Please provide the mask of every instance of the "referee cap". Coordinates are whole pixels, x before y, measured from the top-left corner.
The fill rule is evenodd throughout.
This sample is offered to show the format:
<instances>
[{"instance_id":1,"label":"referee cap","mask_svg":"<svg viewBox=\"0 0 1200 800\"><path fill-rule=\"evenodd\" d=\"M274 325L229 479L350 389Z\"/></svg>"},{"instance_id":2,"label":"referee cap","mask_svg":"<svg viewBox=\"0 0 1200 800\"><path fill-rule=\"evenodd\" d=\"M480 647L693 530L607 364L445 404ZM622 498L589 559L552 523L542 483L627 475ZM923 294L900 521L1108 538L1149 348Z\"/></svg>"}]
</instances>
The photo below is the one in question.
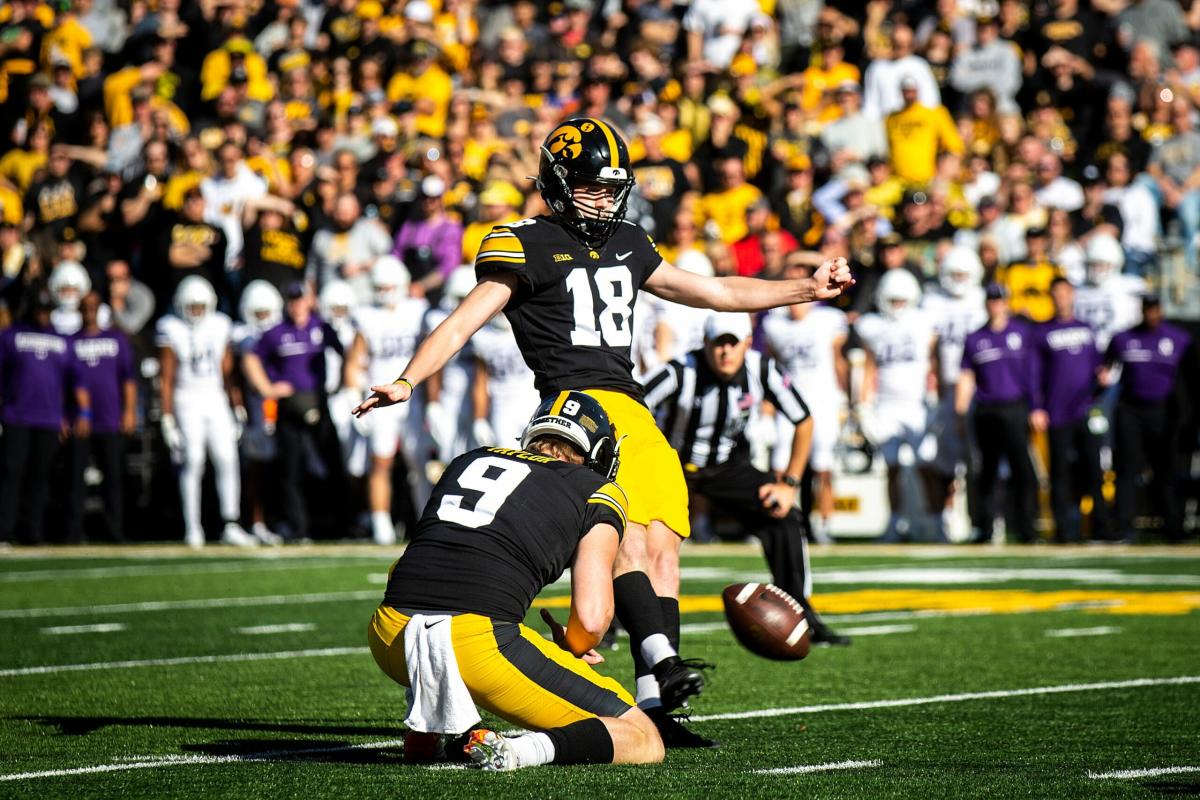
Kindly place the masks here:
<instances>
[{"instance_id":1,"label":"referee cap","mask_svg":"<svg viewBox=\"0 0 1200 800\"><path fill-rule=\"evenodd\" d=\"M752 330L749 315L743 312L719 312L711 315L705 325L705 341L712 341L726 335L732 336L740 341L751 336Z\"/></svg>"}]
</instances>

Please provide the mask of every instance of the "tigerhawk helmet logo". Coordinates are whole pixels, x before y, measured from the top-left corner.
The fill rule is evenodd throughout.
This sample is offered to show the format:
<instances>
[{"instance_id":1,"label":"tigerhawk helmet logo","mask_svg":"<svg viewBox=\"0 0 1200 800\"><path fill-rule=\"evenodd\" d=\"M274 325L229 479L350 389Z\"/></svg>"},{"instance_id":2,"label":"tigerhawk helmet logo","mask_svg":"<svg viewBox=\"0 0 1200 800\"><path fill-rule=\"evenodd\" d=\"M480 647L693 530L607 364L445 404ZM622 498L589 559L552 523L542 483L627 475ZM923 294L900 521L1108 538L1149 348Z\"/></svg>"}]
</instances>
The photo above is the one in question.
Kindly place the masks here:
<instances>
[{"instance_id":1,"label":"tigerhawk helmet logo","mask_svg":"<svg viewBox=\"0 0 1200 800\"><path fill-rule=\"evenodd\" d=\"M582 153L582 135L579 129L572 126L563 126L553 133L548 144L549 151L554 155L564 154L566 158L575 159Z\"/></svg>"}]
</instances>

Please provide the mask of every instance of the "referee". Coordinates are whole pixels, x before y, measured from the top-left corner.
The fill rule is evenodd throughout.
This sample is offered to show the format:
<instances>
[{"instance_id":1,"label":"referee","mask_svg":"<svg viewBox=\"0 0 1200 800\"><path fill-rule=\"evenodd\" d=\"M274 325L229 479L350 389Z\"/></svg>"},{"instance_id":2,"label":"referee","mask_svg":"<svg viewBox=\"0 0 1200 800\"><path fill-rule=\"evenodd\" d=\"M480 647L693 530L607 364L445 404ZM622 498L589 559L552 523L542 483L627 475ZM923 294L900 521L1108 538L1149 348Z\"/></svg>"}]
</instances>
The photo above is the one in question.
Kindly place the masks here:
<instances>
[{"instance_id":1,"label":"referee","mask_svg":"<svg viewBox=\"0 0 1200 800\"><path fill-rule=\"evenodd\" d=\"M777 368L774 361L750 350L752 332L749 316L743 313L712 314L705 328L705 346L676 361L671 361L647 378L645 397L661 430L680 456L690 492L706 499L716 511L727 511L760 540L775 584L796 598L804 608L812 631L811 642L844 645L851 641L829 629L810 606L811 585L807 545L797 501L798 488L806 466L812 438L812 421L808 408L788 377ZM765 401L796 426L789 463L781 478L757 469L751 464L745 432L748 423Z\"/></svg>"}]
</instances>

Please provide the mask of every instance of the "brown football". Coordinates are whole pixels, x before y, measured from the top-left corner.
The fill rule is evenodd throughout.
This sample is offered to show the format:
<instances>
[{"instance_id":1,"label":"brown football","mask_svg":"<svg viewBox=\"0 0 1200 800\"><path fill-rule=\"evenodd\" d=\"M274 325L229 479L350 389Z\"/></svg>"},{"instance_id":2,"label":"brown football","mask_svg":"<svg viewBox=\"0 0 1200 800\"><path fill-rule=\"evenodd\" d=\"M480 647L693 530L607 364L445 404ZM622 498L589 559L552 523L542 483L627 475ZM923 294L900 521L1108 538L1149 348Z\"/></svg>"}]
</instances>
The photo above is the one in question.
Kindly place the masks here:
<instances>
[{"instance_id":1,"label":"brown football","mask_svg":"<svg viewBox=\"0 0 1200 800\"><path fill-rule=\"evenodd\" d=\"M808 655L810 644L810 629L802 607L792 596L772 584L744 583L727 586L723 592L724 609L729 626L740 643L755 654L773 660L800 660Z\"/></svg>"}]
</instances>

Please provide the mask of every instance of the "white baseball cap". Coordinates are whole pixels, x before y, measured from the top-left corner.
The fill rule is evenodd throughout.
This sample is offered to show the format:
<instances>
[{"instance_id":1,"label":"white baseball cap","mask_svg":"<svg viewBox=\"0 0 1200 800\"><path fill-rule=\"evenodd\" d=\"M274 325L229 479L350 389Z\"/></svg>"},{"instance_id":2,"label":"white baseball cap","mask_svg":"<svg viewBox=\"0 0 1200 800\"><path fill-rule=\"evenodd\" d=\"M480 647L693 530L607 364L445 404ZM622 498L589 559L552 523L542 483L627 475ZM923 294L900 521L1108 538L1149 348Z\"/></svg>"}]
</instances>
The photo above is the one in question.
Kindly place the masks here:
<instances>
[{"instance_id":1,"label":"white baseball cap","mask_svg":"<svg viewBox=\"0 0 1200 800\"><path fill-rule=\"evenodd\" d=\"M731 335L740 340L750 337L753 332L749 315L743 312L719 312L711 315L705 323L705 340L711 341L726 335Z\"/></svg>"}]
</instances>

